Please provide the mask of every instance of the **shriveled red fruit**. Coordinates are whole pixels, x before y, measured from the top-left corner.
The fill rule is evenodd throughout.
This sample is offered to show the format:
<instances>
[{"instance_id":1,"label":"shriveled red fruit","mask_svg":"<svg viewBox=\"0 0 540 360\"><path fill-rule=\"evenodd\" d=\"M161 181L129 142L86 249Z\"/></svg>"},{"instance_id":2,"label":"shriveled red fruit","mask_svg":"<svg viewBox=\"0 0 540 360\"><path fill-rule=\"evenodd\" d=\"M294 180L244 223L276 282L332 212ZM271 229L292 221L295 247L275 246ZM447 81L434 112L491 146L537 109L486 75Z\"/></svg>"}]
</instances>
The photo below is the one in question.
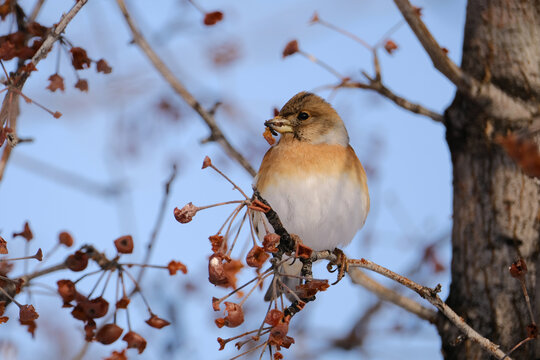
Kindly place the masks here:
<instances>
[{"instance_id":1,"label":"shriveled red fruit","mask_svg":"<svg viewBox=\"0 0 540 360\"><path fill-rule=\"evenodd\" d=\"M167 267L170 275L174 275L178 272L176 271L180 271L184 274L188 273L187 272L187 268L183 263L172 260L168 265Z\"/></svg>"},{"instance_id":2,"label":"shriveled red fruit","mask_svg":"<svg viewBox=\"0 0 540 360\"><path fill-rule=\"evenodd\" d=\"M187 223L191 221L196 214L198 210L198 207L194 205L190 202L181 209L175 208L174 211L174 215L176 220L181 223Z\"/></svg>"},{"instance_id":3,"label":"shriveled red fruit","mask_svg":"<svg viewBox=\"0 0 540 360\"><path fill-rule=\"evenodd\" d=\"M219 22L222 21L223 17L223 13L219 11L214 11L212 12L206 13L203 21L206 26L210 26L214 25Z\"/></svg>"},{"instance_id":4,"label":"shriveled red fruit","mask_svg":"<svg viewBox=\"0 0 540 360\"><path fill-rule=\"evenodd\" d=\"M134 246L133 239L131 235L127 235L117 238L114 242L114 244L118 252L124 254L128 254L132 253Z\"/></svg>"},{"instance_id":5,"label":"shriveled red fruit","mask_svg":"<svg viewBox=\"0 0 540 360\"><path fill-rule=\"evenodd\" d=\"M92 319L100 318L106 315L107 311L108 313L109 304L103 297L99 297L94 299L90 300L83 301L79 304L84 312L87 318Z\"/></svg>"},{"instance_id":6,"label":"shriveled red fruit","mask_svg":"<svg viewBox=\"0 0 540 360\"><path fill-rule=\"evenodd\" d=\"M29 322L35 320L39 318L39 314L35 311L35 309L33 305L22 305L19 310L19 318L21 322Z\"/></svg>"},{"instance_id":7,"label":"shriveled red fruit","mask_svg":"<svg viewBox=\"0 0 540 360\"><path fill-rule=\"evenodd\" d=\"M170 322L166 320L160 318L156 315L155 314L151 314L151 316L148 320L144 321L150 326L155 328L160 329L166 326L170 325Z\"/></svg>"},{"instance_id":8,"label":"shriveled red fruit","mask_svg":"<svg viewBox=\"0 0 540 360\"><path fill-rule=\"evenodd\" d=\"M244 322L244 316L242 308L239 304L234 303L230 302L225 302L225 310L227 314L225 318L216 319L216 325L221 328L222 326L226 326L232 328L236 327L240 325Z\"/></svg>"},{"instance_id":9,"label":"shriveled red fruit","mask_svg":"<svg viewBox=\"0 0 540 360\"><path fill-rule=\"evenodd\" d=\"M85 253L81 251L76 251L75 253L69 256L66 260L66 266L71 270L75 272L83 271L87 267L88 263L88 255Z\"/></svg>"},{"instance_id":10,"label":"shriveled red fruit","mask_svg":"<svg viewBox=\"0 0 540 360\"><path fill-rule=\"evenodd\" d=\"M111 344L117 340L121 336L123 329L116 324L110 323L111 324L106 324L97 332L96 336L96 340L105 345Z\"/></svg>"},{"instance_id":11,"label":"shriveled red fruit","mask_svg":"<svg viewBox=\"0 0 540 360\"><path fill-rule=\"evenodd\" d=\"M257 268L261 268L262 266L266 261L269 257L269 254L266 253L263 248L255 245L253 247L248 253L246 257L246 261L247 265L253 267Z\"/></svg>"},{"instance_id":12,"label":"shriveled red fruit","mask_svg":"<svg viewBox=\"0 0 540 360\"><path fill-rule=\"evenodd\" d=\"M73 245L74 241L72 236L67 232L64 231L59 234L59 243L65 245L66 247L70 247Z\"/></svg>"},{"instance_id":13,"label":"shriveled red fruit","mask_svg":"<svg viewBox=\"0 0 540 360\"><path fill-rule=\"evenodd\" d=\"M127 343L127 348L136 348L140 355L144 350L145 348L147 343L146 341L142 336L135 332L131 331L127 332L122 339L124 341Z\"/></svg>"},{"instance_id":14,"label":"shriveled red fruit","mask_svg":"<svg viewBox=\"0 0 540 360\"><path fill-rule=\"evenodd\" d=\"M58 291L59 295L61 296L64 303L69 303L75 299L76 291L75 284L70 280L64 280L66 279L57 281Z\"/></svg>"}]
</instances>

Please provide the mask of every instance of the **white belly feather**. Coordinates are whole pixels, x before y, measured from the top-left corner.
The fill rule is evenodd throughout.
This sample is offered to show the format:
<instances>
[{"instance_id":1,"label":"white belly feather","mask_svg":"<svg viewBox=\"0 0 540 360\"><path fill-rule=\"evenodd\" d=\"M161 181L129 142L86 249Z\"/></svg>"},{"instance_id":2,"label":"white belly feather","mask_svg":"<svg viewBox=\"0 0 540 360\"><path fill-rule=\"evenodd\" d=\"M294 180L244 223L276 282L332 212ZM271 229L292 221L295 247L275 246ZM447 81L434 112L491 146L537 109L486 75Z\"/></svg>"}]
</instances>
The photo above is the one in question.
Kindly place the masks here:
<instances>
[{"instance_id":1,"label":"white belly feather","mask_svg":"<svg viewBox=\"0 0 540 360\"><path fill-rule=\"evenodd\" d=\"M266 199L279 216L285 228L289 233L296 234L300 237L305 245L317 251L324 250L329 250L349 244L357 232L364 224L368 209L368 195L363 192L359 184L346 175L340 177L326 176L319 174L306 175L301 181L293 180L283 177L262 191L261 196Z\"/></svg>"}]
</instances>

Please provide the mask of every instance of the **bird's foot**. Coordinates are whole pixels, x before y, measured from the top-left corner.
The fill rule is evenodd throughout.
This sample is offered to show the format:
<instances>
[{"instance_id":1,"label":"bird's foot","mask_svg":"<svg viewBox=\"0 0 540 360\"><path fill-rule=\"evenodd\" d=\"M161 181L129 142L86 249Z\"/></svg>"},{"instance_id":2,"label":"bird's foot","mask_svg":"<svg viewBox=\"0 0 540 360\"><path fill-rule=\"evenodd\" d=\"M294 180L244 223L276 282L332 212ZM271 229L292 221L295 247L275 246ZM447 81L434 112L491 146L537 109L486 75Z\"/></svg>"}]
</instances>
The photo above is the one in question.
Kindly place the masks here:
<instances>
[{"instance_id":1,"label":"bird's foot","mask_svg":"<svg viewBox=\"0 0 540 360\"><path fill-rule=\"evenodd\" d=\"M347 258L343 251L337 248L335 248L333 252L334 255L336 255L336 261L332 262L331 262L327 265L327 269L329 272L333 272L338 271L337 280L333 283L330 285L334 285L338 283L345 276L345 272L349 271L348 270L348 265ZM335 264L336 268L332 268Z\"/></svg>"}]
</instances>

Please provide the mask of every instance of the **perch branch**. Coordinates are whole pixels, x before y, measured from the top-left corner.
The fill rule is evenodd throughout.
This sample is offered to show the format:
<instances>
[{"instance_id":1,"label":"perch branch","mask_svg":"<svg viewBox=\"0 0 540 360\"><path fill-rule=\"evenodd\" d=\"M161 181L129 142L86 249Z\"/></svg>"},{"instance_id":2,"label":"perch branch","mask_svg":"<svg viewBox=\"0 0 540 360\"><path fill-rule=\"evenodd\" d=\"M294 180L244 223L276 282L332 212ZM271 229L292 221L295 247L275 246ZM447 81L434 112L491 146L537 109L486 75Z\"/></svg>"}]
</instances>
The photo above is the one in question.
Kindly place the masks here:
<instances>
[{"instance_id":1,"label":"perch branch","mask_svg":"<svg viewBox=\"0 0 540 360\"><path fill-rule=\"evenodd\" d=\"M433 289L421 285L414 282L409 279L370 261L365 259L356 260L350 259L347 264L351 267L361 267L376 272L401 284L414 291L429 302L438 309L441 313L470 339L478 344L485 350L494 356L499 359L510 359L499 347L488 339L482 336L471 327L443 301L437 294L440 290L440 285Z\"/></svg>"},{"instance_id":2,"label":"perch branch","mask_svg":"<svg viewBox=\"0 0 540 360\"><path fill-rule=\"evenodd\" d=\"M390 302L431 323L435 323L437 316L436 312L423 306L416 301L406 297L391 289L384 286L367 275L359 269L355 267L351 267L348 271L349 274L353 283L357 284L372 292L380 298L386 301Z\"/></svg>"}]
</instances>

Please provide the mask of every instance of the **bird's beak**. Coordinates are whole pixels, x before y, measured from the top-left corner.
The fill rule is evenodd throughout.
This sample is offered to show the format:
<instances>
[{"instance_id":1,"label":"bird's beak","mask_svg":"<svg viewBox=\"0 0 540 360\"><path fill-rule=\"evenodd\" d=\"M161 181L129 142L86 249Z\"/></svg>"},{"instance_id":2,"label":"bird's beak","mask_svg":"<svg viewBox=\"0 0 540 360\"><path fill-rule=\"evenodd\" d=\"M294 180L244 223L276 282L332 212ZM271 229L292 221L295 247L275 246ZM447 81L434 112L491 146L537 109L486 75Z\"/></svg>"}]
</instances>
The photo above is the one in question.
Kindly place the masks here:
<instances>
[{"instance_id":1,"label":"bird's beak","mask_svg":"<svg viewBox=\"0 0 540 360\"><path fill-rule=\"evenodd\" d=\"M292 133L293 131L292 125L291 122L287 119L277 116L271 120L265 121L264 125L268 127L272 130L274 130L280 133Z\"/></svg>"}]
</instances>

